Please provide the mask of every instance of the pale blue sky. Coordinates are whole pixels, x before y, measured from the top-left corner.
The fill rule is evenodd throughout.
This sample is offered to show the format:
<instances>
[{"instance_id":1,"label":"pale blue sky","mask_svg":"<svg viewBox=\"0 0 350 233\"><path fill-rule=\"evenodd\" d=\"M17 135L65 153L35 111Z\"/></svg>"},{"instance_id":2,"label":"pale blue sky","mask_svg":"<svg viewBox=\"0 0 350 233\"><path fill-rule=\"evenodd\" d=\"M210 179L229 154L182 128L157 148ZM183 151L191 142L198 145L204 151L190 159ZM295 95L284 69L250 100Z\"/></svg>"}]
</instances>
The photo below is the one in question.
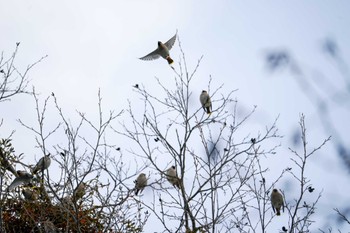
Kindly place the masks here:
<instances>
[{"instance_id":1,"label":"pale blue sky","mask_svg":"<svg viewBox=\"0 0 350 233\"><path fill-rule=\"evenodd\" d=\"M329 78L339 79L339 73L322 54L321 45L326 38L334 39L340 47L344 61L350 61L349 1L166 1L75 1L66 0L60 1L10 1L0 0L0 49L8 55L12 52L17 41L21 42L17 63L23 70L30 63L47 54L47 58L30 72L31 83L44 98L54 92L63 107L73 115L76 109L91 114L96 112L97 92L100 87L106 109L120 109L125 107L127 98L133 99L135 95L131 90L131 85L138 83L150 86L155 84L154 76L164 79L174 76L164 60L148 62L138 59L156 48L157 40L166 41L177 31L189 66L193 68L200 56L205 55L194 82L198 89L193 91L195 96L206 87L211 74L213 78L213 86L218 86L225 82L224 91L239 89L235 96L246 110L254 105L258 105L258 112L253 119L254 123L264 126L270 124L275 117L280 114L279 127L281 132L285 137L282 142L284 149L288 149L291 131L296 127L300 113L305 113L310 136L310 145L317 145L328 135L324 134L315 110L288 72L269 73L264 62L264 55L271 49L286 49L300 62L310 75L317 69ZM331 145L328 145L310 167L310 175L318 189L324 189L324 196L319 207L320 215L326 217L334 206L328 200L330 195L336 195L339 200L348 200L348 196L339 194L344 186L348 186L349 176L343 168L339 168L341 162L335 154ZM33 148L34 139L30 139L28 144L23 142L28 138L28 131L20 127L16 119L20 118L27 122L35 121L33 100L27 96L22 96L0 104L1 117L5 120L0 137L5 137L14 127L17 132L14 137L16 150L20 152L33 150L39 157L39 151ZM349 124L343 123L350 115L335 116L344 136L350 129ZM178 43L170 50L176 66L180 55ZM325 163L333 171L324 176Z\"/></svg>"}]
</instances>

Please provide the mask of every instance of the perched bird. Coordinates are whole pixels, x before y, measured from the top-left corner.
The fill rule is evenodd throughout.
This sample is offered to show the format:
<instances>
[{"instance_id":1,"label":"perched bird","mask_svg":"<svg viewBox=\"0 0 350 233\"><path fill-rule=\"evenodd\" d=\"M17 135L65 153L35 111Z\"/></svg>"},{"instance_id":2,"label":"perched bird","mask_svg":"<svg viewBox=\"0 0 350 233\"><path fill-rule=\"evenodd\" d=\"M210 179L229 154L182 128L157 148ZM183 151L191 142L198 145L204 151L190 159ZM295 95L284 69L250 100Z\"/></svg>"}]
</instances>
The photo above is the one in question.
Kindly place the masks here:
<instances>
[{"instance_id":1,"label":"perched bird","mask_svg":"<svg viewBox=\"0 0 350 233\"><path fill-rule=\"evenodd\" d=\"M84 196L85 195L86 185L84 182L81 182L76 188L73 193L73 200L77 201L78 200Z\"/></svg>"},{"instance_id":2,"label":"perched bird","mask_svg":"<svg viewBox=\"0 0 350 233\"><path fill-rule=\"evenodd\" d=\"M176 168L175 166L171 166L171 167L167 169L166 173L166 177L169 182L175 187L179 188L180 189L179 177L178 179L177 174Z\"/></svg>"},{"instance_id":3,"label":"perched bird","mask_svg":"<svg viewBox=\"0 0 350 233\"><path fill-rule=\"evenodd\" d=\"M146 174L142 173L141 173L134 182L135 184L135 195L138 195L139 191L141 193L143 190L147 185L147 179Z\"/></svg>"},{"instance_id":4,"label":"perched bird","mask_svg":"<svg viewBox=\"0 0 350 233\"><path fill-rule=\"evenodd\" d=\"M210 97L208 93L206 92L208 91L203 90L201 94L200 95L200 102L204 110L207 114L211 114L212 105Z\"/></svg>"},{"instance_id":5,"label":"perched bird","mask_svg":"<svg viewBox=\"0 0 350 233\"><path fill-rule=\"evenodd\" d=\"M276 189L273 189L273 190L271 194L271 200L272 208L274 212L278 216L279 216L281 215L280 211L282 207L284 212L284 203L282 194Z\"/></svg>"},{"instance_id":6,"label":"perched bird","mask_svg":"<svg viewBox=\"0 0 350 233\"><path fill-rule=\"evenodd\" d=\"M11 191L17 187L21 185L30 183L33 177L34 176L26 172L25 173L20 176L19 176L15 178L7 189L7 191Z\"/></svg>"},{"instance_id":7,"label":"perched bird","mask_svg":"<svg viewBox=\"0 0 350 233\"><path fill-rule=\"evenodd\" d=\"M173 62L169 54L169 51L173 46L176 40L177 34L177 32L175 35L164 44L162 42L158 41L158 47L152 52L145 56L140 58L142 60L154 60L159 58L160 56L167 60L169 65L171 65Z\"/></svg>"},{"instance_id":8,"label":"perched bird","mask_svg":"<svg viewBox=\"0 0 350 233\"><path fill-rule=\"evenodd\" d=\"M26 200L31 201L36 201L38 198L38 194L35 190L29 189L24 189L23 188L22 193Z\"/></svg>"},{"instance_id":9,"label":"perched bird","mask_svg":"<svg viewBox=\"0 0 350 233\"><path fill-rule=\"evenodd\" d=\"M67 196L61 199L61 203L60 207L64 209L71 209L74 205L71 197L69 196Z\"/></svg>"},{"instance_id":10,"label":"perched bird","mask_svg":"<svg viewBox=\"0 0 350 233\"><path fill-rule=\"evenodd\" d=\"M43 172L46 169L50 166L51 162L50 154L47 154L38 161L33 170L33 174L35 174L39 171Z\"/></svg>"},{"instance_id":11,"label":"perched bird","mask_svg":"<svg viewBox=\"0 0 350 233\"><path fill-rule=\"evenodd\" d=\"M46 233L56 233L57 231L57 229L52 221L48 220L47 220L43 222L42 221L42 225L44 229L44 232Z\"/></svg>"}]
</instances>

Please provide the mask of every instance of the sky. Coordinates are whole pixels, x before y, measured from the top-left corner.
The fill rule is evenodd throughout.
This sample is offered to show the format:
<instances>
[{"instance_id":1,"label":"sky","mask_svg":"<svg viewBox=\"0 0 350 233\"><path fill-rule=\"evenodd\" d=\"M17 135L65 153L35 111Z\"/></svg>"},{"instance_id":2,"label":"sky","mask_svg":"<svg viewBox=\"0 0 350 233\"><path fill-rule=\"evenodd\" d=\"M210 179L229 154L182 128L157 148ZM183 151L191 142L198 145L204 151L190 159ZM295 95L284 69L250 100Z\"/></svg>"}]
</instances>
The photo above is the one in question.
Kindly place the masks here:
<instances>
[{"instance_id":1,"label":"sky","mask_svg":"<svg viewBox=\"0 0 350 233\"><path fill-rule=\"evenodd\" d=\"M311 148L318 145L329 136L324 130L317 111L290 73L283 71L270 73L264 61L267 52L280 49L288 51L301 65L309 78L318 72L337 82L340 73L321 51L322 43L328 38L335 40L341 51L344 61L349 64L350 58L349 1L300 1L174 1L98 1L42 1L38 0L22 1L17 0L11 1L0 0L0 49L7 57L13 52L16 42L21 42L16 65L22 70L45 55L49 55L28 74L42 101L53 92L67 113L73 120L77 109L93 117L97 109L97 93L100 88L105 108L117 111L127 107L127 98L132 100L136 98L131 86L138 83L150 88L156 83L155 77L165 80L174 74L164 60L142 61L137 59L154 50L159 40L165 42L177 32L190 69L194 68L199 58L203 56L194 84L199 90L193 90L195 96L206 88L211 75L214 88L224 84L223 91L238 90L235 94L244 112L256 105L259 109L253 117L253 124L262 126L269 125L279 115L278 126L283 136L281 153L287 153L287 149L291 144L292 133L297 128L300 114L305 113ZM321 218L327 218L334 207L341 208L349 196L342 194L344 187L348 187L349 175L331 145L327 145L311 162L308 176L318 190L324 190L323 202L318 206ZM0 137L4 137L16 128L14 143L17 151L25 151L40 156L40 152L32 146L35 141L28 131L18 123L17 118L29 123L36 121L33 99L27 96L19 96L0 104L0 117L5 120ZM334 118L342 136L346 136L350 128L345 122L348 118L342 109L334 109ZM171 51L176 67L181 55L177 42ZM336 204L329 201L335 197L339 200ZM277 164L286 160L282 158Z\"/></svg>"}]
</instances>

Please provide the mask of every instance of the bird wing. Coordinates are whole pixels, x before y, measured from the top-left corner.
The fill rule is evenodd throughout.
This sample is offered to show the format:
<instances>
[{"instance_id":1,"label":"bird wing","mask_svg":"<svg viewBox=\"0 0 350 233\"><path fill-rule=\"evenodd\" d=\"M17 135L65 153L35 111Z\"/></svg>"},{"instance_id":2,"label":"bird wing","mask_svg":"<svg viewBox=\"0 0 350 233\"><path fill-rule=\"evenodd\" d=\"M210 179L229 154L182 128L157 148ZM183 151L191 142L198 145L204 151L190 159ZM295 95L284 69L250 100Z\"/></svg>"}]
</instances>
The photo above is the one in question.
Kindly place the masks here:
<instances>
[{"instance_id":1,"label":"bird wing","mask_svg":"<svg viewBox=\"0 0 350 233\"><path fill-rule=\"evenodd\" d=\"M209 95L206 93L204 94L203 92L200 96L200 100L203 108L205 108L207 105L210 99Z\"/></svg>"},{"instance_id":2,"label":"bird wing","mask_svg":"<svg viewBox=\"0 0 350 233\"><path fill-rule=\"evenodd\" d=\"M159 52L158 54L158 49L155 50L147 55L143 57L142 57L138 59L145 60L154 60L159 58L160 56Z\"/></svg>"},{"instance_id":3,"label":"bird wing","mask_svg":"<svg viewBox=\"0 0 350 233\"><path fill-rule=\"evenodd\" d=\"M211 100L209 96L207 97L209 98L207 98L205 106L209 109L211 110L212 108Z\"/></svg>"},{"instance_id":4,"label":"bird wing","mask_svg":"<svg viewBox=\"0 0 350 233\"><path fill-rule=\"evenodd\" d=\"M272 205L272 209L275 214L276 212L276 210L273 204Z\"/></svg>"},{"instance_id":5,"label":"bird wing","mask_svg":"<svg viewBox=\"0 0 350 233\"><path fill-rule=\"evenodd\" d=\"M17 187L25 183L25 180L22 178L18 177L14 179L14 180L10 185L7 190L10 191L11 191Z\"/></svg>"},{"instance_id":6,"label":"bird wing","mask_svg":"<svg viewBox=\"0 0 350 233\"><path fill-rule=\"evenodd\" d=\"M211 105L211 100L209 95L207 95L205 99L205 106L208 107Z\"/></svg>"},{"instance_id":7,"label":"bird wing","mask_svg":"<svg viewBox=\"0 0 350 233\"><path fill-rule=\"evenodd\" d=\"M37 173L40 169L41 170L42 167L44 162L44 157L42 157L37 163L34 168L33 170L33 174Z\"/></svg>"},{"instance_id":8,"label":"bird wing","mask_svg":"<svg viewBox=\"0 0 350 233\"><path fill-rule=\"evenodd\" d=\"M177 31L176 34L170 39L165 43L165 45L168 49L169 50L172 48L176 40L177 35Z\"/></svg>"}]
</instances>

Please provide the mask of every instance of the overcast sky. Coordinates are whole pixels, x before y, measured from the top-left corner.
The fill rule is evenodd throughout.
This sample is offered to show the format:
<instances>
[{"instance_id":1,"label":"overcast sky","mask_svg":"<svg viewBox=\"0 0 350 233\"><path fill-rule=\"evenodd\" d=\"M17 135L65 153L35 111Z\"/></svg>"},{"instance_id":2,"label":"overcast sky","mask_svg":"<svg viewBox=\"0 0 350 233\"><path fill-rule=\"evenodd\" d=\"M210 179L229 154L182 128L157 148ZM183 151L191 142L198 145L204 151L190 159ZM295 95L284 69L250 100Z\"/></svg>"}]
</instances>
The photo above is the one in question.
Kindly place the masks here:
<instances>
[{"instance_id":1,"label":"overcast sky","mask_svg":"<svg viewBox=\"0 0 350 233\"><path fill-rule=\"evenodd\" d=\"M300 113L305 113L308 130L310 147L316 146L329 135L324 132L314 107L288 72L269 72L264 61L266 53L271 50L282 49L289 51L300 63L310 77L316 72L320 72L330 79L336 81L340 74L331 62L322 53L322 43L328 38L336 41L346 62L350 62L350 22L350 1L204 1L135 1L73 1L69 0L53 1L28 0L24 1L14 0L10 1L0 0L0 49L8 57L14 49L16 41L21 43L16 66L22 69L46 55L49 56L29 73L31 83L41 95L42 100L54 92L60 103L73 118L76 109L89 114L97 113L97 91L101 89L105 108L119 110L126 107L126 100L134 98L135 94L130 87L136 83L150 87L156 83L154 76L164 80L174 75L164 59L153 61L142 61L137 59L156 49L158 39L164 42L173 36L177 30L190 69L194 67L198 59L203 55L203 59L197 74L200 78L193 81L199 90L193 90L195 96L207 87L207 83L211 74L215 88L225 83L223 91L238 89L235 95L245 110L257 105L259 110L253 120L262 126L269 125L280 114L278 124L281 134L285 136L281 146L285 149L292 145L290 139L298 123ZM318 190L325 190L319 209L321 217L327 217L335 207L341 208L345 202L349 203L349 175L342 165L332 146L328 145L311 162L308 176ZM16 129L14 140L16 151L41 156L39 150L33 148L34 140L26 129L20 126L16 119L21 119L29 123L35 121L34 100L27 96L21 96L0 104L0 116L4 121L0 137L5 137L12 129ZM346 124L349 114L341 114L341 110L335 110L337 124L342 129L341 133L344 137L350 130L350 124ZM177 69L180 52L177 42L171 51ZM331 196L338 198L336 203L329 201ZM346 186L347 190L346 194L341 193ZM320 223L316 226L324 226Z\"/></svg>"}]
</instances>

